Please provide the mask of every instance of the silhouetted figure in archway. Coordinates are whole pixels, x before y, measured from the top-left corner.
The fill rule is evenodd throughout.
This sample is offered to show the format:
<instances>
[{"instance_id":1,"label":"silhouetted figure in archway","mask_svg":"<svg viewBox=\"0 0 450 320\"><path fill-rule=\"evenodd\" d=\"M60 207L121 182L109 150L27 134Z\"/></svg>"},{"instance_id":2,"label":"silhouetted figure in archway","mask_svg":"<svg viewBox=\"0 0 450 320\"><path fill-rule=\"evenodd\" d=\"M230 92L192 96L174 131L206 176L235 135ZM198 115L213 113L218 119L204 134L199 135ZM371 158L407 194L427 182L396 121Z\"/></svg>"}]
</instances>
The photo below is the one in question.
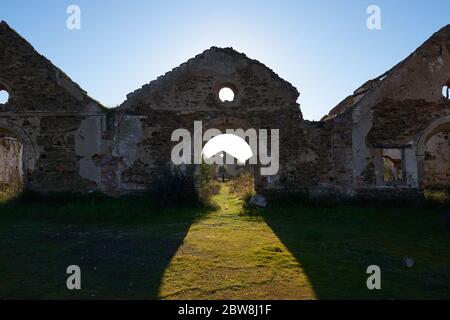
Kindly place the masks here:
<instances>
[{"instance_id":1,"label":"silhouetted figure in archway","mask_svg":"<svg viewBox=\"0 0 450 320\"><path fill-rule=\"evenodd\" d=\"M221 176L222 182L223 184L225 181L227 171L225 166L224 165L220 165L222 166L219 166L218 171L220 178Z\"/></svg>"}]
</instances>

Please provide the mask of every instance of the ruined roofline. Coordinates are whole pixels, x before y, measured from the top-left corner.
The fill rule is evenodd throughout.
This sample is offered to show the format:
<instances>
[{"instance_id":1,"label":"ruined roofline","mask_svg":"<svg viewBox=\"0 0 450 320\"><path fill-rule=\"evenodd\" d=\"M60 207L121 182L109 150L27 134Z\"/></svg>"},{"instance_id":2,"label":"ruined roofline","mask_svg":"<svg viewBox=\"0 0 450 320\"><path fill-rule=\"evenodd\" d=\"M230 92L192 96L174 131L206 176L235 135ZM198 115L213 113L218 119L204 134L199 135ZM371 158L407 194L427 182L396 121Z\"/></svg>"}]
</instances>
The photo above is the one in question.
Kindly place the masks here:
<instances>
[{"instance_id":1,"label":"ruined roofline","mask_svg":"<svg viewBox=\"0 0 450 320\"><path fill-rule=\"evenodd\" d=\"M405 60L395 66L381 75L375 78L369 80L359 87L350 95L345 98L333 108L332 108L328 114L323 117L320 121L325 121L333 119L338 116L348 111L353 109L367 94L379 86L384 82L384 80L392 74L393 70L403 64Z\"/></svg>"},{"instance_id":2,"label":"ruined roofline","mask_svg":"<svg viewBox=\"0 0 450 320\"><path fill-rule=\"evenodd\" d=\"M367 94L380 86L389 77L397 70L405 64L414 53L412 53L406 58L387 71L380 75L374 78L367 81L362 85L355 90L352 94L348 96L334 107L331 111L320 120L325 121L333 119L338 116L348 111L350 111L367 96ZM357 101L348 105L348 103L353 99L357 100Z\"/></svg>"},{"instance_id":3,"label":"ruined roofline","mask_svg":"<svg viewBox=\"0 0 450 320\"><path fill-rule=\"evenodd\" d=\"M368 94L370 92L382 85L385 81L388 78L395 73L415 55L419 52L423 50L432 42L447 34L447 35L450 40L450 24L446 25L432 35L417 48L414 52L409 55L404 59L393 67L381 75L366 82L361 86L354 91L353 94L347 97L338 104L326 115L320 121L325 121L330 120L336 117L345 112L353 110L356 106L364 100ZM356 102L348 104L354 99Z\"/></svg>"},{"instance_id":4,"label":"ruined roofline","mask_svg":"<svg viewBox=\"0 0 450 320\"><path fill-rule=\"evenodd\" d=\"M7 22L1 19L0 24L0 30L3 29L13 35L15 41L20 41L25 48L30 51L35 55L41 58L43 62L47 65L49 69L56 71L52 76L52 80L56 82L57 85L65 90L70 94L76 99L81 95L83 99L87 99L93 102L102 110L109 110L99 102L88 95L87 91L84 90L63 71L59 68L54 65L51 61L41 54L23 37L19 33L9 26ZM70 88L68 88L64 85L60 82L65 82L69 84ZM74 95L74 89L77 92Z\"/></svg>"},{"instance_id":5,"label":"ruined roofline","mask_svg":"<svg viewBox=\"0 0 450 320\"><path fill-rule=\"evenodd\" d=\"M128 100L139 94L144 90L152 90L153 88L165 83L169 79L175 76L188 65L189 65L216 52L221 52L230 55L234 55L247 60L252 63L263 67L268 71L273 78L279 81L296 94L297 98L300 94L296 87L282 78L271 69L259 61L254 59L249 58L243 53L238 52L231 47L221 48L214 46L197 55L191 59L154 80L131 93L127 94L127 99L115 108L107 108L99 102L92 98L75 82L68 77L62 70L58 68L49 60L35 50L30 43L21 36L4 21L0 20L0 29L4 29L15 37L17 41L21 41L22 44L48 64L49 68L55 70L55 72L53 80L61 87L68 91L72 96L76 97L72 90L75 89L83 99L88 99L95 103L101 110L110 110L117 109L128 103ZM446 36L446 39L450 39L450 23L435 33L411 54L398 64L380 76L368 81L354 91L354 93L346 98L337 105L325 116L320 121L324 121L332 119L345 111L353 109L356 105L365 99L368 93L381 85L388 78L406 63L410 58L429 44L442 36ZM69 83L71 88L67 88L67 84L65 85L61 84L58 78Z\"/></svg>"},{"instance_id":6,"label":"ruined roofline","mask_svg":"<svg viewBox=\"0 0 450 320\"><path fill-rule=\"evenodd\" d=\"M297 88L287 81L282 78L270 68L256 59L251 59L245 54L237 51L231 47L220 48L220 47L213 46L183 63L148 83L144 85L140 88L132 92L127 95L127 99L119 106L119 108L123 105L130 99L134 98L145 90L151 90L159 86L164 84L171 79L176 76L181 72L189 65L193 64L201 59L205 58L215 53L220 52L230 55L238 56L243 59L246 59L253 64L261 66L267 70L271 75L275 79L279 81L285 85L288 89L294 91L298 98L300 94Z\"/></svg>"}]
</instances>

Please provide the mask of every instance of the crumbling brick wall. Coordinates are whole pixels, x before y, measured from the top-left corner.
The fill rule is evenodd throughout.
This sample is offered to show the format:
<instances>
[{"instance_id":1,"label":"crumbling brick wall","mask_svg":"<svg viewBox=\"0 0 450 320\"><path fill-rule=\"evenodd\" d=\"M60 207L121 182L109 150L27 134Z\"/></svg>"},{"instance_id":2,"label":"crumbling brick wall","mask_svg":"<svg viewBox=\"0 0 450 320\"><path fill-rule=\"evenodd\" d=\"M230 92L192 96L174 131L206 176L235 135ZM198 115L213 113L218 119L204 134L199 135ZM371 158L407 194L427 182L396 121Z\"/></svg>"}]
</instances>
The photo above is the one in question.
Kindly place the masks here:
<instances>
[{"instance_id":1,"label":"crumbling brick wall","mask_svg":"<svg viewBox=\"0 0 450 320\"><path fill-rule=\"evenodd\" d=\"M446 189L450 187L450 132L440 132L435 135L427 142L425 152L425 160L424 187L434 189Z\"/></svg>"},{"instance_id":2,"label":"crumbling brick wall","mask_svg":"<svg viewBox=\"0 0 450 320\"><path fill-rule=\"evenodd\" d=\"M203 132L210 128L227 129L280 129L280 171L276 176L268 177L256 176L256 185L260 190L273 189L292 191L306 191L324 188L348 187L351 182L351 114L341 118L326 122L304 122L297 100L299 94L293 86L280 78L271 70L259 62L248 58L230 48L222 49L213 47L163 76L129 95L127 100L116 111L117 140L114 153L119 161L119 189L123 192L131 192L149 189L156 182L156 178L171 162L171 150L176 143L170 141L171 135L174 129L183 128L193 132L194 121L203 121ZM235 92L235 101L222 103L217 95L222 87L229 87Z\"/></svg>"},{"instance_id":3,"label":"crumbling brick wall","mask_svg":"<svg viewBox=\"0 0 450 320\"><path fill-rule=\"evenodd\" d=\"M227 129L280 129L280 172L274 177L256 176L256 184L261 190L274 189L292 191L337 191L353 194L359 189L384 187L382 148L396 148L401 150L406 181L401 188L418 188L423 180L424 163L418 147L431 124L450 116L450 101L441 94L442 85L450 85L450 26L446 27L434 35L411 56L378 78L368 81L318 122L304 121L297 101L299 94L295 88L263 64L229 48L222 49L213 47L129 95L124 103L116 109L108 110L92 99L60 70L39 54L22 38L3 21L0 25L0 89L7 90L10 95L9 101L0 107L0 130L6 130L23 145L23 179L27 188L43 192L81 191L98 191L115 194L146 191L158 185L158 177L171 163L171 151L176 142L171 141L172 132L182 127L192 132L195 121L203 121L203 132L210 128ZM230 87L236 94L233 102L222 102L218 95L222 87Z\"/></svg>"},{"instance_id":4,"label":"crumbling brick wall","mask_svg":"<svg viewBox=\"0 0 450 320\"><path fill-rule=\"evenodd\" d=\"M23 146L21 142L16 138L3 135L0 138L0 192L8 191L11 189L20 190L22 187L22 180L23 176L22 165L22 156Z\"/></svg>"},{"instance_id":5,"label":"crumbling brick wall","mask_svg":"<svg viewBox=\"0 0 450 320\"><path fill-rule=\"evenodd\" d=\"M60 70L54 66L49 61L34 50L32 46L8 26L5 22L0 22L0 87L8 91L9 99L7 103L0 106L0 129L6 129L24 143L24 179L27 188L41 192L55 192L101 190L100 168L93 163L92 156L102 152L100 142L104 112L98 103L93 100Z\"/></svg>"},{"instance_id":6,"label":"crumbling brick wall","mask_svg":"<svg viewBox=\"0 0 450 320\"><path fill-rule=\"evenodd\" d=\"M193 132L194 121L203 121L204 131L219 124L229 129L280 129L280 156L281 172L271 183L274 188L290 179L288 171L296 167L301 150L307 153L308 145L313 145L307 138L308 131L301 126L302 116L297 101L298 94L297 90L262 64L230 49L212 48L130 95L127 100L118 108L117 123L119 127L119 137L116 152L121 157L121 189L147 189L161 170L170 163L171 148L176 144L169 140L174 129L183 128ZM235 93L235 101L222 103L217 95L222 87L230 87ZM295 175L309 180L305 183L312 181L306 174Z\"/></svg>"},{"instance_id":7,"label":"crumbling brick wall","mask_svg":"<svg viewBox=\"0 0 450 320\"><path fill-rule=\"evenodd\" d=\"M446 26L434 35L406 59L380 77L368 82L360 88L350 97L333 110L327 118L339 118L344 115L343 111L352 113L353 121L352 132L353 154L352 160L353 174L353 185L355 189L371 187L388 187L383 180L384 168L381 149L386 148L397 148L403 151L404 156L402 160L405 171L405 180L402 187L415 189L421 186L422 179L423 163L418 145L426 130L437 120L450 116L450 101L442 93L443 86L449 84L450 78L450 26Z\"/></svg>"}]
</instances>

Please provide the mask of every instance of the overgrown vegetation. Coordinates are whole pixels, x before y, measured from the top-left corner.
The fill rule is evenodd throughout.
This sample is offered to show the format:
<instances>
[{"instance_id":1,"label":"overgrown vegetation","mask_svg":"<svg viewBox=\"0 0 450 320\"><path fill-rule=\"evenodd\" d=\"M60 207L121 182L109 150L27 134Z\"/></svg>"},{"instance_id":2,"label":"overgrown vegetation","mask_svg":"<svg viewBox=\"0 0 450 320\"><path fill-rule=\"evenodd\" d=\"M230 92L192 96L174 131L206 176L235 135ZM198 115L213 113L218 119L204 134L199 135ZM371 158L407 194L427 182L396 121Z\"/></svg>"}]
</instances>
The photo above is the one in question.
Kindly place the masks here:
<instances>
[{"instance_id":1,"label":"overgrown vegetation","mask_svg":"<svg viewBox=\"0 0 450 320\"><path fill-rule=\"evenodd\" d=\"M21 194L23 186L21 179L21 177L17 174L10 177L10 182L8 183L0 183L0 203L2 202L9 201L17 197Z\"/></svg>"},{"instance_id":2,"label":"overgrown vegetation","mask_svg":"<svg viewBox=\"0 0 450 320\"><path fill-rule=\"evenodd\" d=\"M301 192L269 192L265 194L269 199L269 203L288 203L294 205L301 205L322 208L326 208L340 206L353 206L375 208L396 207L411 208L449 208L450 204L449 192L444 190L427 190L422 193L418 191L412 194L410 190L403 192L387 189L371 190L368 192L355 195L347 195L340 193L327 192L319 193L312 193L307 191Z\"/></svg>"},{"instance_id":3,"label":"overgrown vegetation","mask_svg":"<svg viewBox=\"0 0 450 320\"><path fill-rule=\"evenodd\" d=\"M205 205L210 206L214 206L212 199L213 196L218 194L220 190L220 184L217 180L217 174L215 165L211 165L204 163L200 167L200 183L199 198L201 202Z\"/></svg>"},{"instance_id":4,"label":"overgrown vegetation","mask_svg":"<svg viewBox=\"0 0 450 320\"><path fill-rule=\"evenodd\" d=\"M450 187L446 190L442 189L432 190L425 190L424 195L425 200L431 203L439 204L444 205L450 205Z\"/></svg>"},{"instance_id":5,"label":"overgrown vegetation","mask_svg":"<svg viewBox=\"0 0 450 320\"><path fill-rule=\"evenodd\" d=\"M254 183L255 183L253 174L251 168L246 167L238 173L236 177L230 180L230 192L241 199L246 201L255 194L255 190Z\"/></svg>"},{"instance_id":6,"label":"overgrown vegetation","mask_svg":"<svg viewBox=\"0 0 450 320\"><path fill-rule=\"evenodd\" d=\"M151 193L151 197L162 206L171 206L175 205L196 203L198 200L198 196L195 189L194 184L193 172L194 168L190 167L166 167L157 179L154 189Z\"/></svg>"}]
</instances>

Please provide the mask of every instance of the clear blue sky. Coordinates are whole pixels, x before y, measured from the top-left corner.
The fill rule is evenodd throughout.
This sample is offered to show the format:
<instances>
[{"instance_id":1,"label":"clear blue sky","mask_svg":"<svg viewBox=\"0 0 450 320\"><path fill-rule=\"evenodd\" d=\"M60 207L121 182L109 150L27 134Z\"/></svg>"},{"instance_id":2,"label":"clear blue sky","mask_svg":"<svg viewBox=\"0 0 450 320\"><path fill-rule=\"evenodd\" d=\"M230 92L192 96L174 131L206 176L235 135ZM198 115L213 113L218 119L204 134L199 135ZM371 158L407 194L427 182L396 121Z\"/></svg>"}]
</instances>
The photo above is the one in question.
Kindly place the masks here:
<instances>
[{"instance_id":1,"label":"clear blue sky","mask_svg":"<svg viewBox=\"0 0 450 320\"><path fill-rule=\"evenodd\" d=\"M450 1L446 0L291 0L230 0L224 1L198 0L0 0L0 19L5 21L29 41L38 50L64 71L94 98L111 107L116 106L124 101L127 94L211 46L232 47L264 63L298 88L301 93L299 100L305 119L318 120L339 102L367 80L381 74L403 59L436 31L450 22ZM382 29L378 31L369 31L366 26L366 9L371 3L381 7ZM71 31L66 28L67 8L71 3L81 7L81 30Z\"/></svg>"}]
</instances>

